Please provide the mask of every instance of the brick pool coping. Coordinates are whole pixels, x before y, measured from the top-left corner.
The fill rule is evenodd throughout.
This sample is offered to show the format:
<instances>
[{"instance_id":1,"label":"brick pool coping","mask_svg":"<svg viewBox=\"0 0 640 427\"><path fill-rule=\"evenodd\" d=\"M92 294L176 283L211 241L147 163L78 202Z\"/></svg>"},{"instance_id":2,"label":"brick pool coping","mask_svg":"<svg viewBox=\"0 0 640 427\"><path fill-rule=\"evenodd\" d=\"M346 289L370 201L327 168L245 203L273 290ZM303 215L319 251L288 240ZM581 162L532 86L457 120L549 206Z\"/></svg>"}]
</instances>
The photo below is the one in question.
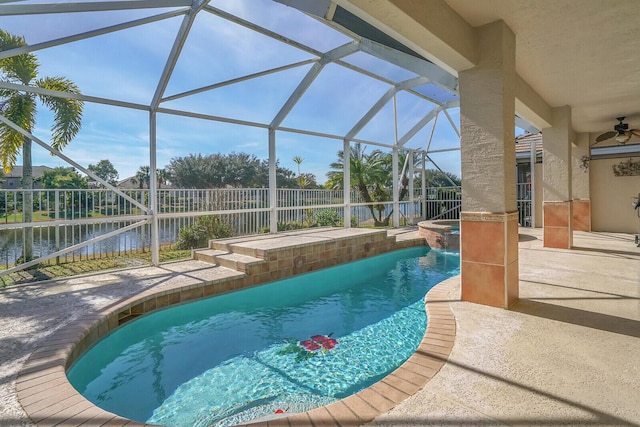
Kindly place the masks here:
<instances>
[{"instance_id":1,"label":"brick pool coping","mask_svg":"<svg viewBox=\"0 0 640 427\"><path fill-rule=\"evenodd\" d=\"M167 300L177 292L149 290L124 301L112 304L97 313L87 314L53 335L40 347L34 351L23 367L16 381L18 400L29 417L39 426L63 425L68 427L77 426L145 426L150 425L123 418L95 406L73 388L66 377L66 371L72 361L85 350L89 342L93 342L117 326L123 309L153 301L154 306L159 298ZM425 297L425 309L428 317L427 330L416 352L396 370L375 384L355 394L334 403L307 412L250 424L254 426L306 426L310 425L351 426L363 424L386 412L424 387L445 363L452 349L456 333L455 319L451 310L449 293L460 282L458 276L444 281L430 290ZM196 284L178 289L179 293L193 294Z\"/></svg>"}]
</instances>

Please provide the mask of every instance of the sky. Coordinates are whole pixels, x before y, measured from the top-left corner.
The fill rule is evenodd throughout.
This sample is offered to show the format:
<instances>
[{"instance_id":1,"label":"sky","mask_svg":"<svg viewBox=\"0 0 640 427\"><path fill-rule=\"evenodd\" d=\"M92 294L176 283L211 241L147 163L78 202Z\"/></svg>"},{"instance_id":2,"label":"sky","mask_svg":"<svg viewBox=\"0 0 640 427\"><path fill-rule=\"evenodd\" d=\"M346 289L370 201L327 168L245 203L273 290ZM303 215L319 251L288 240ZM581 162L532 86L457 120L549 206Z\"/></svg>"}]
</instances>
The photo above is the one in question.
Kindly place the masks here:
<instances>
[{"instance_id":1,"label":"sky","mask_svg":"<svg viewBox=\"0 0 640 427\"><path fill-rule=\"evenodd\" d=\"M64 76L76 83L83 94L149 105L182 20L180 16L145 25L41 50L34 52L40 64L39 76ZM203 11L198 14L164 93L169 96L273 68L317 58L311 54ZM327 65L284 120L281 126L334 135L345 135L391 86L337 64ZM62 152L85 167L107 158L113 163L121 179L134 175L140 166L149 165L149 112L86 102L81 131ZM161 107L269 124L311 67L307 64L273 74L161 103ZM268 158L268 134L266 129L164 114L157 114L157 165L164 168L174 158L195 154L246 152L263 159ZM291 8L269 0L212 0L209 5L227 11L321 52L325 52L349 42L350 38ZM23 36L30 45L168 11L156 10L13 16L0 16L0 29ZM319 184L323 182L342 145L342 140L278 131L276 135L276 152L281 166L297 172L294 156L302 156L301 172L314 174ZM355 138L391 144L410 129L435 106L431 103L405 91L396 95L396 131L393 102L389 102ZM440 114L406 144L411 148L425 148L433 129L432 150L459 147L459 139L444 114ZM413 73L358 51L343 60L398 82L415 77ZM432 159L444 170L460 175L459 151L432 154ZM33 134L47 143L50 139L51 113L40 105ZM34 144L33 165L69 166ZM459 123L459 109L449 109L453 122ZM50 0L26 0L15 4L54 2ZM433 93L431 85L418 88L425 93Z\"/></svg>"}]
</instances>

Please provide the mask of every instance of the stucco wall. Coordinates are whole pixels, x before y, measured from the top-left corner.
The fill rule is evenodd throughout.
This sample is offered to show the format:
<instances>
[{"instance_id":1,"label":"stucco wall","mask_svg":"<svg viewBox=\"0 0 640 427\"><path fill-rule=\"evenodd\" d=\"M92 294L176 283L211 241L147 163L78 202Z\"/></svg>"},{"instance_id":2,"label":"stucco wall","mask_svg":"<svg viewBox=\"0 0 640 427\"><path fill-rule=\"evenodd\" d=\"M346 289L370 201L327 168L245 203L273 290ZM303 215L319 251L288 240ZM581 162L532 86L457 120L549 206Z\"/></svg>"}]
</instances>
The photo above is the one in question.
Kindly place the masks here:
<instances>
[{"instance_id":1,"label":"stucco wall","mask_svg":"<svg viewBox=\"0 0 640 427\"><path fill-rule=\"evenodd\" d=\"M583 166L582 157L589 157L589 134L582 133L577 135L577 143L572 146L571 154L572 160L572 196L573 200L580 199L586 200L590 199L589 179L588 170L585 170Z\"/></svg>"},{"instance_id":2,"label":"stucco wall","mask_svg":"<svg viewBox=\"0 0 640 427\"><path fill-rule=\"evenodd\" d=\"M540 228L543 224L542 204L543 198L543 167L542 163L536 163L535 166L535 216L535 227Z\"/></svg>"},{"instance_id":3,"label":"stucco wall","mask_svg":"<svg viewBox=\"0 0 640 427\"><path fill-rule=\"evenodd\" d=\"M637 215L637 211L632 210L633 197L637 197L640 192L640 176L633 176L615 177L611 166L629 159L603 159L601 160L591 160L590 165L590 178L592 221L592 231L602 231L636 233L640 233L640 220ZM640 161L639 157L634 157L633 161Z\"/></svg>"}]
</instances>

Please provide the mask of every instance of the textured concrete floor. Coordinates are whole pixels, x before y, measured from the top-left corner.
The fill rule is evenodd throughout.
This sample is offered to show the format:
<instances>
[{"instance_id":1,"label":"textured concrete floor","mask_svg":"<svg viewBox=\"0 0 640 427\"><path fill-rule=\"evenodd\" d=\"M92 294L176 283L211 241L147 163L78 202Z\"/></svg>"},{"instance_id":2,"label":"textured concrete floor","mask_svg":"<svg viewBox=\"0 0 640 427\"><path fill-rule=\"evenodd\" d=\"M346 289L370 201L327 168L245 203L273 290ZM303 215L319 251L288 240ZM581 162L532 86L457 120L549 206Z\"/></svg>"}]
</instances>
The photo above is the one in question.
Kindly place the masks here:
<instances>
[{"instance_id":1,"label":"textured concrete floor","mask_svg":"<svg viewBox=\"0 0 640 427\"><path fill-rule=\"evenodd\" d=\"M640 249L633 244L633 235L576 232L572 251L542 248L541 230L521 229L519 259L521 300L511 311L459 302L459 287L449 294L456 319L457 335L451 356L440 372L420 391L370 424L375 426L472 425L640 425ZM164 266L135 269L38 285L11 288L0 291L0 426L32 426L15 396L15 377L26 359L50 333L84 312L170 280L189 281L211 276L216 271L202 263L193 261Z\"/></svg>"},{"instance_id":2,"label":"textured concrete floor","mask_svg":"<svg viewBox=\"0 0 640 427\"><path fill-rule=\"evenodd\" d=\"M375 426L476 425L577 425L640 425L640 248L635 247L632 235L575 232L573 250L546 249L542 247L541 230L521 229L519 256L521 301L511 310L497 309L459 301L459 286L450 293L457 329L456 341L449 359L442 369L422 390L370 424Z\"/></svg>"}]
</instances>

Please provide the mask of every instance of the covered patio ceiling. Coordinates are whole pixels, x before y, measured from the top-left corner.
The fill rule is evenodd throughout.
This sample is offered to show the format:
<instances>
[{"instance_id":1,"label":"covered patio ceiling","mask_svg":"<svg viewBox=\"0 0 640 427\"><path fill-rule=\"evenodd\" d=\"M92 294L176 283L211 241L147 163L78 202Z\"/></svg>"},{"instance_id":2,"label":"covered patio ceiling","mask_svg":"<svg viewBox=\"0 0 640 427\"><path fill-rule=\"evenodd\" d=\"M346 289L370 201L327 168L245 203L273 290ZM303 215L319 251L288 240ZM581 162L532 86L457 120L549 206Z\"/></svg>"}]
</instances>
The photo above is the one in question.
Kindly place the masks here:
<instances>
[{"instance_id":1,"label":"covered patio ceiling","mask_svg":"<svg viewBox=\"0 0 640 427\"><path fill-rule=\"evenodd\" d=\"M502 19L516 35L516 70L520 78L517 92L516 113L544 129L548 109L567 105L571 107L573 128L575 132L599 134L613 129L616 117L625 116L630 128L640 128L640 36L640 8L635 0L584 1L578 0L431 0L420 2L405 0L336 0L335 2L454 74L473 66L475 61L475 47L474 28Z\"/></svg>"}]
</instances>

